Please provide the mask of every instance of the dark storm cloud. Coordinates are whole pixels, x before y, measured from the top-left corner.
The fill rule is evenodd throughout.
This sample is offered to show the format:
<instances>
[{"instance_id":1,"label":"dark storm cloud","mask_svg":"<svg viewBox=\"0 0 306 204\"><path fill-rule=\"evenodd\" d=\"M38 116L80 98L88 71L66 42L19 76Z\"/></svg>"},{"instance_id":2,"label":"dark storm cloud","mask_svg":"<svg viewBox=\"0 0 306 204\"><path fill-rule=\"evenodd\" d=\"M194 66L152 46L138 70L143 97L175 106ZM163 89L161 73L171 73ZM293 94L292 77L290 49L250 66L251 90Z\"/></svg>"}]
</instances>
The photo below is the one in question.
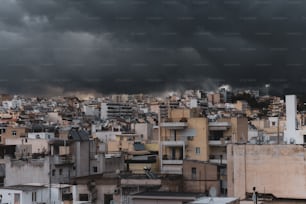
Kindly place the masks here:
<instances>
[{"instance_id":1,"label":"dark storm cloud","mask_svg":"<svg viewBox=\"0 0 306 204\"><path fill-rule=\"evenodd\" d=\"M0 86L3 91L26 93L52 94L73 91L93 91L102 93L123 92L151 92L184 87L189 88L203 88L214 81L218 83L229 83L239 87L260 86L268 82L280 91L290 88L298 90L306 81L305 65L306 43L306 17L304 13L306 5L303 1L273 0L193 0L189 1L161 0L116 0L43 0L2 0L0 10L0 63L1 69Z\"/></svg>"}]
</instances>

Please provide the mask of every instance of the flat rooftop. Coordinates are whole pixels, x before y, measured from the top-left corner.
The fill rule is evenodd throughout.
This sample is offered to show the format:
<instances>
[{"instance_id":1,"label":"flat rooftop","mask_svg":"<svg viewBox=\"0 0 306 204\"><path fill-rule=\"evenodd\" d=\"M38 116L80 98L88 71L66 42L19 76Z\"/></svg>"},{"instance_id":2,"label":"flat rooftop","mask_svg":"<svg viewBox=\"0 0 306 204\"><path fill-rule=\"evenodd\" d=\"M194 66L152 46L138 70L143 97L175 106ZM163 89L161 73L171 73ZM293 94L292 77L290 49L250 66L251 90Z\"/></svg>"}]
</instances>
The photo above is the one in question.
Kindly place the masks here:
<instances>
[{"instance_id":1,"label":"flat rooftop","mask_svg":"<svg viewBox=\"0 0 306 204\"><path fill-rule=\"evenodd\" d=\"M212 204L210 203L217 204L229 204L233 203L238 200L238 198L230 197L213 197L215 198L207 197L203 197L199 198L195 201L190 202L190 204Z\"/></svg>"}]
</instances>

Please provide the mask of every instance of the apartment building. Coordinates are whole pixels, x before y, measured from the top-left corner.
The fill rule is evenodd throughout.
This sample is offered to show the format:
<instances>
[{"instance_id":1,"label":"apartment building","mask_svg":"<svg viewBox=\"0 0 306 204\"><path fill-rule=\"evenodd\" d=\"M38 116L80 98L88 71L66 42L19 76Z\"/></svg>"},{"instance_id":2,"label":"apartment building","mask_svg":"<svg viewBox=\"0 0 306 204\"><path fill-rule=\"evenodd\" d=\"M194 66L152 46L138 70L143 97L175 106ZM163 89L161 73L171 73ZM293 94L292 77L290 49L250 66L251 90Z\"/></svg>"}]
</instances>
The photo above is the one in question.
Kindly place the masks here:
<instances>
[{"instance_id":1,"label":"apartment building","mask_svg":"<svg viewBox=\"0 0 306 204\"><path fill-rule=\"evenodd\" d=\"M164 122L160 123L160 171L161 173L176 174L182 174L182 170L183 160L187 159L203 161L208 161L208 122L206 118L200 117L197 109L172 109L169 113L169 118Z\"/></svg>"},{"instance_id":2,"label":"apartment building","mask_svg":"<svg viewBox=\"0 0 306 204\"><path fill-rule=\"evenodd\" d=\"M105 120L108 119L119 118L130 119L132 116L132 108L129 104L119 103L102 103L101 106L101 119Z\"/></svg>"}]
</instances>

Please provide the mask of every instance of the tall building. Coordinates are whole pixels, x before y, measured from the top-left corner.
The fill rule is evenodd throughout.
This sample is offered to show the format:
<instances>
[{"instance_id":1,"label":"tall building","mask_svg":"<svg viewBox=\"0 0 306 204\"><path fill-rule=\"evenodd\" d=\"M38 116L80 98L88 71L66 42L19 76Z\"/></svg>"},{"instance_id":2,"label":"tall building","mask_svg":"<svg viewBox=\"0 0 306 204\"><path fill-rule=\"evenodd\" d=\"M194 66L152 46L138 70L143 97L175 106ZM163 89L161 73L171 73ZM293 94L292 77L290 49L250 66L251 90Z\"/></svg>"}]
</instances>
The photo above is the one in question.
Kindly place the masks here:
<instances>
[{"instance_id":1,"label":"tall building","mask_svg":"<svg viewBox=\"0 0 306 204\"><path fill-rule=\"evenodd\" d=\"M183 159L186 159L202 161L208 161L208 123L207 118L200 117L195 109L172 109L169 113L169 118L164 122L160 123L160 169L161 173L176 174L182 174Z\"/></svg>"},{"instance_id":2,"label":"tall building","mask_svg":"<svg viewBox=\"0 0 306 204\"><path fill-rule=\"evenodd\" d=\"M284 143L289 144L304 144L306 141L306 127L301 125L298 121L297 118L297 105L296 96L294 95L286 95L286 127L284 133Z\"/></svg>"},{"instance_id":3,"label":"tall building","mask_svg":"<svg viewBox=\"0 0 306 204\"><path fill-rule=\"evenodd\" d=\"M119 118L130 119L132 116L132 108L130 105L121 103L102 103L101 106L101 119L105 120L106 119Z\"/></svg>"}]
</instances>

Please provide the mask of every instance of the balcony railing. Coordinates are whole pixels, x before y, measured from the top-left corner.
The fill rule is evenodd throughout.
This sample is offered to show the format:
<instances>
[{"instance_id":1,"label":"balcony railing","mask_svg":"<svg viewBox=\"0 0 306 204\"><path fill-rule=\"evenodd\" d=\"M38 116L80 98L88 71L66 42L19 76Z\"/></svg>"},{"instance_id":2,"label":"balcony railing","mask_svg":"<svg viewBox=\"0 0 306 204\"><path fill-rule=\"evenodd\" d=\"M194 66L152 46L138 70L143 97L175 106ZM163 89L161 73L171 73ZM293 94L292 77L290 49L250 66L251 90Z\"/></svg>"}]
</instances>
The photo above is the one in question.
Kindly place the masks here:
<instances>
[{"instance_id":1,"label":"balcony railing","mask_svg":"<svg viewBox=\"0 0 306 204\"><path fill-rule=\"evenodd\" d=\"M183 164L183 160L164 160L161 162L165 165L182 165Z\"/></svg>"},{"instance_id":2,"label":"balcony railing","mask_svg":"<svg viewBox=\"0 0 306 204\"><path fill-rule=\"evenodd\" d=\"M185 141L180 141L182 140L178 141L163 141L160 143L164 146L185 146Z\"/></svg>"},{"instance_id":3,"label":"balcony railing","mask_svg":"<svg viewBox=\"0 0 306 204\"><path fill-rule=\"evenodd\" d=\"M160 127L171 129L183 129L189 126L188 125L186 122L162 122L164 123L160 123Z\"/></svg>"},{"instance_id":4,"label":"balcony railing","mask_svg":"<svg viewBox=\"0 0 306 204\"><path fill-rule=\"evenodd\" d=\"M211 122L208 124L209 130L211 130L224 131L230 128L231 126L232 125L228 122Z\"/></svg>"},{"instance_id":5,"label":"balcony railing","mask_svg":"<svg viewBox=\"0 0 306 204\"><path fill-rule=\"evenodd\" d=\"M209 140L209 145L212 146L225 146L231 141L227 140Z\"/></svg>"},{"instance_id":6,"label":"balcony railing","mask_svg":"<svg viewBox=\"0 0 306 204\"><path fill-rule=\"evenodd\" d=\"M74 163L74 159L73 159L72 155L55 155L54 158L54 165L65 165L72 164Z\"/></svg>"},{"instance_id":7,"label":"balcony railing","mask_svg":"<svg viewBox=\"0 0 306 204\"><path fill-rule=\"evenodd\" d=\"M169 166L163 166L161 169L161 173L166 174L180 174L181 176L182 172L182 166L173 166L167 165Z\"/></svg>"}]
</instances>

